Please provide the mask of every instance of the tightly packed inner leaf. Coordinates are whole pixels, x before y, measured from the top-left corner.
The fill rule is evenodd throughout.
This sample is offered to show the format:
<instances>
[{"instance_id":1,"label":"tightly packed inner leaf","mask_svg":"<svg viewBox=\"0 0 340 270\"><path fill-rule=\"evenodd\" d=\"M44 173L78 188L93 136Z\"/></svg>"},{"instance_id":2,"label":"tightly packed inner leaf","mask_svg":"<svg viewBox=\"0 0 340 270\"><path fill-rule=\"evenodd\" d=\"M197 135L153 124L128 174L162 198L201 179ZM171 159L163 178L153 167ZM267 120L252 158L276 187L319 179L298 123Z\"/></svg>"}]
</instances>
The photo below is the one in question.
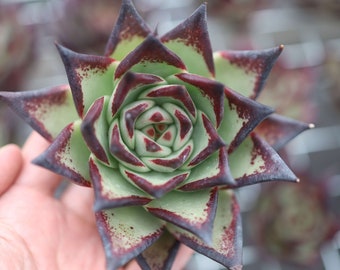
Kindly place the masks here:
<instances>
[{"instance_id":1,"label":"tightly packed inner leaf","mask_svg":"<svg viewBox=\"0 0 340 270\"><path fill-rule=\"evenodd\" d=\"M94 188L95 200L94 209L98 227L105 249L108 269L115 269L136 257L143 269L169 269L176 253L180 242L232 269L241 269L241 251L242 239L239 209L232 188L272 180L284 180L293 181L297 179L271 146L280 146L310 126L271 115L274 110L254 100L259 94L271 68L283 47L260 51L235 52L227 51L212 53L206 19L206 8L203 4L188 19L172 30L160 37L150 30L135 9L130 0L124 0L117 23L109 39L104 56L87 55L74 52L57 45L69 80L69 86L56 87L41 91L29 91L22 93L1 92L0 96L39 133L51 142L50 147L36 159L35 163L67 177L76 183Z\"/></svg>"}]
</instances>

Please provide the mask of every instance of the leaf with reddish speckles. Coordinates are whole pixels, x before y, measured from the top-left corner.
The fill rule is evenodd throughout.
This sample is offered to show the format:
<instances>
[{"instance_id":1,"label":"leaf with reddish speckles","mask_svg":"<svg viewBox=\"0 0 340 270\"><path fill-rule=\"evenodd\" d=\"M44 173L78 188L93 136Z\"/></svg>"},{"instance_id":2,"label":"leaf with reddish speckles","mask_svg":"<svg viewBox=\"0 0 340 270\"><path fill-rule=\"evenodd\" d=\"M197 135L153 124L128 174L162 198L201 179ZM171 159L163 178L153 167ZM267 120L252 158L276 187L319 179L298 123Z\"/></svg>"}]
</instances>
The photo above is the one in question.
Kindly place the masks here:
<instances>
[{"instance_id":1,"label":"leaf with reddish speckles","mask_svg":"<svg viewBox=\"0 0 340 270\"><path fill-rule=\"evenodd\" d=\"M221 84L213 80L193 74L186 73L182 73L168 78L168 82L178 84L184 84L186 87L197 108L206 114L215 127L219 127L221 123L224 113L224 86Z\"/></svg>"},{"instance_id":2,"label":"leaf with reddish speckles","mask_svg":"<svg viewBox=\"0 0 340 270\"><path fill-rule=\"evenodd\" d=\"M214 60L216 72L216 80L247 97L254 99L258 96L275 62L283 49L283 46L279 46L271 49L246 51L222 51L214 53Z\"/></svg>"},{"instance_id":3,"label":"leaf with reddish speckles","mask_svg":"<svg viewBox=\"0 0 340 270\"><path fill-rule=\"evenodd\" d=\"M257 126L255 130L256 134L260 136L266 140L275 150L279 150L291 140L302 132L315 126L312 124L308 124L286 117L276 114L272 114Z\"/></svg>"},{"instance_id":4,"label":"leaf with reddish speckles","mask_svg":"<svg viewBox=\"0 0 340 270\"><path fill-rule=\"evenodd\" d=\"M184 62L189 72L207 77L214 77L214 67L212 50L208 31L206 13L206 5L201 5L193 14L182 23L163 36L161 38L162 43L177 54Z\"/></svg>"},{"instance_id":5,"label":"leaf with reddish speckles","mask_svg":"<svg viewBox=\"0 0 340 270\"><path fill-rule=\"evenodd\" d=\"M143 43L139 45L136 49L129 53L120 63L117 67L115 74L115 79L120 78L124 74L129 71L140 73L153 74L165 78L169 76L186 70L186 67L180 58L174 53L165 47L156 37L152 36L148 36Z\"/></svg>"},{"instance_id":6,"label":"leaf with reddish speckles","mask_svg":"<svg viewBox=\"0 0 340 270\"><path fill-rule=\"evenodd\" d=\"M191 233L171 224L167 224L168 230L181 242L198 252L220 263L229 269L239 270L242 269L241 260L242 262L242 234L241 217L239 207L233 192L226 190L220 190L218 196L218 203L213 227L212 238L212 244L210 245L206 243Z\"/></svg>"},{"instance_id":7,"label":"leaf with reddish speckles","mask_svg":"<svg viewBox=\"0 0 340 270\"><path fill-rule=\"evenodd\" d=\"M126 178L126 180L135 185L154 197L159 198L173 189L187 179L187 178L190 173L189 171L177 171L164 174L164 173L153 171L144 173L140 173L127 169L122 166L120 167L122 175Z\"/></svg>"},{"instance_id":8,"label":"leaf with reddish speckles","mask_svg":"<svg viewBox=\"0 0 340 270\"><path fill-rule=\"evenodd\" d=\"M82 137L80 129L81 121L79 120L66 126L63 130L45 151L33 161L33 163L56 173L64 176L72 180L77 184L84 186L91 186L88 162L90 153Z\"/></svg>"},{"instance_id":9,"label":"leaf with reddish speckles","mask_svg":"<svg viewBox=\"0 0 340 270\"><path fill-rule=\"evenodd\" d=\"M76 108L79 115L82 118L94 101L98 98L106 95L111 96L113 89L113 76L117 63L112 59L108 57L82 54L74 52L59 45L57 45L60 54L64 64L72 92Z\"/></svg>"},{"instance_id":10,"label":"leaf with reddish speckles","mask_svg":"<svg viewBox=\"0 0 340 270\"><path fill-rule=\"evenodd\" d=\"M111 154L109 152L109 145L108 134L109 126L107 122L106 115L108 101L109 97L107 95L106 97L102 97L95 101L90 108L84 118L81 125L81 129L83 137L88 147L91 151L98 159L111 167L118 167L117 161L111 158Z\"/></svg>"},{"instance_id":11,"label":"leaf with reddish speckles","mask_svg":"<svg viewBox=\"0 0 340 270\"><path fill-rule=\"evenodd\" d=\"M193 167L190 171L190 175L186 181L177 188L180 190L187 191L191 191L200 189L209 188L220 185L235 186L235 181L231 175L228 163L228 156L227 151L225 146L213 154L208 158L200 163L199 166Z\"/></svg>"},{"instance_id":12,"label":"leaf with reddish speckles","mask_svg":"<svg viewBox=\"0 0 340 270\"><path fill-rule=\"evenodd\" d=\"M0 99L2 99L26 122L41 135L49 141L53 141L65 126L76 120L78 116L74 106L70 89L68 85L62 85L60 86L52 87L39 90L20 92L0 92Z\"/></svg>"},{"instance_id":13,"label":"leaf with reddish speckles","mask_svg":"<svg viewBox=\"0 0 340 270\"><path fill-rule=\"evenodd\" d=\"M144 270L170 270L172 265L179 250L180 242L175 239L171 234L165 231L161 237L151 246L144 251L136 258L138 263Z\"/></svg>"},{"instance_id":14,"label":"leaf with reddish speckles","mask_svg":"<svg viewBox=\"0 0 340 270\"><path fill-rule=\"evenodd\" d=\"M229 155L229 163L232 174L236 181L236 186L241 186L259 183L260 182L276 180L297 181L297 178L294 174L288 167L275 150L253 132L234 152Z\"/></svg>"},{"instance_id":15,"label":"leaf with reddish speckles","mask_svg":"<svg viewBox=\"0 0 340 270\"><path fill-rule=\"evenodd\" d=\"M225 89L225 93L226 97L225 102L225 115L222 122L220 128L219 126L218 132L225 142L229 147L228 151L231 152L248 136L251 131L253 131L258 124L271 114L273 113L273 109L243 96L231 90Z\"/></svg>"},{"instance_id":16,"label":"leaf with reddish speckles","mask_svg":"<svg viewBox=\"0 0 340 270\"><path fill-rule=\"evenodd\" d=\"M142 90L145 90L145 87L151 87L156 84L160 84L164 82L163 78L150 74L145 74L139 73L127 72L119 81L114 89L110 100L110 104L108 112L108 119L115 117L118 112L128 104L136 100L141 93Z\"/></svg>"},{"instance_id":17,"label":"leaf with reddish speckles","mask_svg":"<svg viewBox=\"0 0 340 270\"><path fill-rule=\"evenodd\" d=\"M123 0L119 15L115 26L111 34L108 42L106 46L105 55L113 58L118 60L122 60L126 55L140 44L151 32L146 24L140 15L139 15L131 1L132 0Z\"/></svg>"},{"instance_id":18,"label":"leaf with reddish speckles","mask_svg":"<svg viewBox=\"0 0 340 270\"><path fill-rule=\"evenodd\" d=\"M122 176L119 169L111 168L104 165L100 162L96 160L95 156L91 156L89 163L90 173L93 184L95 195L95 202L94 207L95 211L126 206L138 205L142 205L146 204L151 201L151 197L135 187L128 183Z\"/></svg>"},{"instance_id":19,"label":"leaf with reddish speckles","mask_svg":"<svg viewBox=\"0 0 340 270\"><path fill-rule=\"evenodd\" d=\"M145 206L148 211L154 215L193 233L208 244L210 244L211 240L214 220L216 212L218 195L217 188L209 190L203 190L191 192L182 192L174 191L165 195L161 198L154 200Z\"/></svg>"},{"instance_id":20,"label":"leaf with reddish speckles","mask_svg":"<svg viewBox=\"0 0 340 270\"><path fill-rule=\"evenodd\" d=\"M192 138L194 143L194 147L193 152L188 163L184 168L191 168L199 164L203 161L207 159L208 157L219 149L225 146L224 141L220 137L213 125L209 120L206 115L205 115L199 110L197 120L192 133Z\"/></svg>"},{"instance_id":21,"label":"leaf with reddish speckles","mask_svg":"<svg viewBox=\"0 0 340 270\"><path fill-rule=\"evenodd\" d=\"M155 217L143 209L143 207L133 206L100 211L96 213L96 221L99 232L102 239L105 250L107 263L107 269L116 269L134 258L160 238L163 232L164 222Z\"/></svg>"}]
</instances>

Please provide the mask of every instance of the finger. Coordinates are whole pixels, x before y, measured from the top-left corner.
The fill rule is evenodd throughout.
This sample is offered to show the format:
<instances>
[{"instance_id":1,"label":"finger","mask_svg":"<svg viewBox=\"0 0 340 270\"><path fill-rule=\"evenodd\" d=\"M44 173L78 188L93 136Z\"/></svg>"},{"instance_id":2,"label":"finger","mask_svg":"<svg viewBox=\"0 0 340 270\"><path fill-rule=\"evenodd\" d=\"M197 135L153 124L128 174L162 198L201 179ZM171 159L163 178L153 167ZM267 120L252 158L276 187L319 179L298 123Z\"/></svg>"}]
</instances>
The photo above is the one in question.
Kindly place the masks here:
<instances>
[{"instance_id":1,"label":"finger","mask_svg":"<svg viewBox=\"0 0 340 270\"><path fill-rule=\"evenodd\" d=\"M78 215L90 222L95 223L94 212L93 213L94 195L92 188L80 186L72 183L64 192L61 196L61 200L64 205L69 209L70 209Z\"/></svg>"},{"instance_id":2,"label":"finger","mask_svg":"<svg viewBox=\"0 0 340 270\"><path fill-rule=\"evenodd\" d=\"M24 159L24 165L18 180L18 184L21 184L35 188L47 193L53 194L57 186L60 184L62 177L48 170L41 167L35 165L30 162L39 155L48 147L49 143L42 137L38 133L34 132L29 136L22 150L22 154Z\"/></svg>"},{"instance_id":3,"label":"finger","mask_svg":"<svg viewBox=\"0 0 340 270\"><path fill-rule=\"evenodd\" d=\"M175 270L180 269L184 269L193 254L193 250L186 246L182 244L180 247L174 262L172 268L170 269Z\"/></svg>"},{"instance_id":4,"label":"finger","mask_svg":"<svg viewBox=\"0 0 340 270\"><path fill-rule=\"evenodd\" d=\"M18 146L12 144L4 146L0 150L0 195L2 195L15 181L22 167L23 161L23 160L20 149Z\"/></svg>"}]
</instances>

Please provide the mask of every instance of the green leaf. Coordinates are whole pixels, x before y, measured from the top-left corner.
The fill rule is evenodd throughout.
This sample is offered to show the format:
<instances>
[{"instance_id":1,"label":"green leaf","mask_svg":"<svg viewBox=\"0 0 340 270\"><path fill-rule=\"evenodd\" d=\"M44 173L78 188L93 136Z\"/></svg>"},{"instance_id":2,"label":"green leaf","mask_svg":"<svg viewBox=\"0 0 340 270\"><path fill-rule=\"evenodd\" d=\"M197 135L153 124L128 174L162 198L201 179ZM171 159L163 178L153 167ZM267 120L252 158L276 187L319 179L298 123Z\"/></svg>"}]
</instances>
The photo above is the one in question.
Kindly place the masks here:
<instances>
[{"instance_id":1,"label":"green leaf","mask_svg":"<svg viewBox=\"0 0 340 270\"><path fill-rule=\"evenodd\" d=\"M272 113L273 113L273 109L243 96L231 90L225 89L225 103L224 107L225 111L223 120L218 130L219 135L223 138L224 142L229 146L228 152L230 153L248 136L250 132L254 130L257 125Z\"/></svg>"},{"instance_id":2,"label":"green leaf","mask_svg":"<svg viewBox=\"0 0 340 270\"><path fill-rule=\"evenodd\" d=\"M126 57L127 54L136 48L139 44L143 42L146 37L151 33L148 27L142 18L138 13L133 5L131 0L123 0L119 15L115 26L107 44L105 54L106 56L111 57L118 60L121 60Z\"/></svg>"},{"instance_id":3,"label":"green leaf","mask_svg":"<svg viewBox=\"0 0 340 270\"><path fill-rule=\"evenodd\" d=\"M215 65L216 75L216 80L222 83L233 90L238 92L244 96L254 99L258 96L275 62L283 49L282 45L275 48L263 50L239 51L225 51L215 52L213 56Z\"/></svg>"},{"instance_id":4,"label":"green leaf","mask_svg":"<svg viewBox=\"0 0 340 270\"><path fill-rule=\"evenodd\" d=\"M106 116L107 108L109 97L105 96L98 99L94 102L88 111L83 120L81 125L81 129L83 137L87 145L91 151L98 159L111 167L118 167L117 161L111 157L109 150L109 143L108 134L109 126L107 122Z\"/></svg>"},{"instance_id":5,"label":"green leaf","mask_svg":"<svg viewBox=\"0 0 340 270\"><path fill-rule=\"evenodd\" d=\"M190 175L186 181L177 188L180 190L187 191L191 191L201 189L208 188L220 185L234 186L235 182L231 175L228 163L228 156L227 152L226 147L221 148L205 160L201 162L198 166L193 167L190 171Z\"/></svg>"},{"instance_id":6,"label":"green leaf","mask_svg":"<svg viewBox=\"0 0 340 270\"><path fill-rule=\"evenodd\" d=\"M253 184L265 181L278 180L297 181L297 178L271 146L270 146L253 132L236 150L229 155L229 163L232 174L236 181L236 186L241 186Z\"/></svg>"},{"instance_id":7,"label":"green leaf","mask_svg":"<svg viewBox=\"0 0 340 270\"><path fill-rule=\"evenodd\" d=\"M139 73L152 74L165 78L169 76L186 70L185 66L181 59L175 54L164 46L156 37L150 35L134 50L125 57L120 63L117 67L114 77L115 79L119 78L127 72L130 71Z\"/></svg>"},{"instance_id":8,"label":"green leaf","mask_svg":"<svg viewBox=\"0 0 340 270\"><path fill-rule=\"evenodd\" d=\"M117 119L112 122L108 133L109 137L110 152L112 155L114 157L122 164L127 167L135 171L143 172L150 171L150 170L139 157L136 156L135 153L130 150L126 145L123 140L121 136L120 128L118 120Z\"/></svg>"},{"instance_id":9,"label":"green leaf","mask_svg":"<svg viewBox=\"0 0 340 270\"><path fill-rule=\"evenodd\" d=\"M187 165L188 168L191 168L195 166L200 166L200 163L206 159L212 154L225 145L224 141L220 137L212 123L209 120L206 115L205 115L200 111L198 111L198 115L197 120L192 133L192 137L194 146L193 152Z\"/></svg>"},{"instance_id":10,"label":"green leaf","mask_svg":"<svg viewBox=\"0 0 340 270\"><path fill-rule=\"evenodd\" d=\"M215 188L210 190L204 190L192 192L184 192L174 191L167 194L161 198L154 200L145 206L147 210L158 217L193 233L208 244L210 244L211 240L214 218L215 218L217 202L217 189Z\"/></svg>"},{"instance_id":11,"label":"green leaf","mask_svg":"<svg viewBox=\"0 0 340 270\"><path fill-rule=\"evenodd\" d=\"M179 56L186 65L188 72L212 78L214 75L214 66L210 41L207 24L206 11L206 5L201 5L193 14L182 23L163 36L161 38L162 43Z\"/></svg>"},{"instance_id":12,"label":"green leaf","mask_svg":"<svg viewBox=\"0 0 340 270\"><path fill-rule=\"evenodd\" d=\"M105 248L107 263L107 269L116 269L128 262L154 243L158 239L159 239L163 232L164 223L143 209L143 207L133 206L135 207L125 207L100 211L96 213L96 218L97 226Z\"/></svg>"},{"instance_id":13,"label":"green leaf","mask_svg":"<svg viewBox=\"0 0 340 270\"><path fill-rule=\"evenodd\" d=\"M177 151L172 152L169 156L161 158L146 157L142 157L141 160L150 168L151 168L156 171L166 173L173 172L183 166L190 156L194 147L192 140L189 140L187 144Z\"/></svg>"},{"instance_id":14,"label":"green leaf","mask_svg":"<svg viewBox=\"0 0 340 270\"><path fill-rule=\"evenodd\" d=\"M177 171L170 173L165 173L153 171L144 173L139 173L128 169L121 165L120 169L122 174L125 178L128 181L132 184L135 185L154 197L159 198L168 192L172 190L181 183L186 180L190 172L188 171Z\"/></svg>"},{"instance_id":15,"label":"green leaf","mask_svg":"<svg viewBox=\"0 0 340 270\"><path fill-rule=\"evenodd\" d=\"M93 184L95 195L95 202L94 207L95 211L106 209L119 207L126 206L138 205L142 205L146 204L151 201L151 197L146 194L129 183L126 180L120 173L119 169L111 168L104 165L100 162L93 156L92 156L89 163L90 169L90 173Z\"/></svg>"},{"instance_id":16,"label":"green leaf","mask_svg":"<svg viewBox=\"0 0 340 270\"><path fill-rule=\"evenodd\" d=\"M242 234L241 217L239 207L233 192L229 190L220 190L218 196L218 202L215 219L213 224L212 241L211 245L204 243L201 239L189 232L172 224L167 224L167 229L181 242L198 252L220 263L231 270L242 270L241 260L242 262Z\"/></svg>"},{"instance_id":17,"label":"green leaf","mask_svg":"<svg viewBox=\"0 0 340 270\"><path fill-rule=\"evenodd\" d=\"M70 87L67 85L62 85L60 86L52 87L39 90L20 92L0 92L0 99L2 99L26 122L35 130L45 138L50 141L53 141L62 130L64 128L69 124L77 119L78 117L72 98Z\"/></svg>"},{"instance_id":18,"label":"green leaf","mask_svg":"<svg viewBox=\"0 0 340 270\"><path fill-rule=\"evenodd\" d=\"M100 97L107 95L107 96L111 96L113 89L113 75L116 69L117 63L112 58L100 56L81 54L74 52L59 45L57 45L60 54L64 64L72 92L73 97L78 114L82 118L94 101Z\"/></svg>"},{"instance_id":19,"label":"green leaf","mask_svg":"<svg viewBox=\"0 0 340 270\"><path fill-rule=\"evenodd\" d=\"M69 178L77 184L85 186L91 186L88 163L90 154L90 152L83 139L80 129L81 121L79 120L68 125L42 154L32 161L35 164L41 166L56 173Z\"/></svg>"},{"instance_id":20,"label":"green leaf","mask_svg":"<svg viewBox=\"0 0 340 270\"><path fill-rule=\"evenodd\" d=\"M187 73L181 73L166 79L171 83L180 84L185 85L187 89L197 108L206 114L215 127L219 127L221 123L224 113L224 101L225 97L224 90L224 86L220 83L210 79L198 75Z\"/></svg>"},{"instance_id":21,"label":"green leaf","mask_svg":"<svg viewBox=\"0 0 340 270\"><path fill-rule=\"evenodd\" d=\"M110 101L110 105L108 109L108 116L107 116L109 120L116 117L120 110L130 103L134 102L145 88L155 86L153 85L158 84L164 83L163 79L157 76L150 74L135 73L131 72L127 72L122 77L116 84L111 96Z\"/></svg>"},{"instance_id":22,"label":"green leaf","mask_svg":"<svg viewBox=\"0 0 340 270\"><path fill-rule=\"evenodd\" d=\"M170 270L172 265L179 250L180 242L175 239L172 235L165 231L161 237L152 245L144 251L137 257L137 261L141 267L145 270Z\"/></svg>"}]
</instances>

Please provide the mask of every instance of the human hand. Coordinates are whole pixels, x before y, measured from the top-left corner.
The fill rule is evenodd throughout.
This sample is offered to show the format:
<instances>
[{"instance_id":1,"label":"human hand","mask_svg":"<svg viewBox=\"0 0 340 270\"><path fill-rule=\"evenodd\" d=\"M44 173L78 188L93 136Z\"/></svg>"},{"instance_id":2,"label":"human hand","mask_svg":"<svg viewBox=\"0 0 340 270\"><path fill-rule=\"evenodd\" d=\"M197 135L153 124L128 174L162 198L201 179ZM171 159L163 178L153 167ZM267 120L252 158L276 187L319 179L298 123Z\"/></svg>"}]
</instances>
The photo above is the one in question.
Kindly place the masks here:
<instances>
[{"instance_id":1,"label":"human hand","mask_svg":"<svg viewBox=\"0 0 340 270\"><path fill-rule=\"evenodd\" d=\"M0 269L23 270L42 270L46 269L53 270L76 269L87 270L105 270L105 257L103 247L96 226L92 207L94 198L92 189L71 184L59 198L55 198L54 194L62 179L60 176L32 164L31 160L40 154L47 147L48 143L36 133L32 133L21 151L16 145L9 145L0 149L0 265L4 262L6 267ZM173 269L182 269L191 255L191 250L182 246L178 257L173 265ZM122 270L135 270L140 269L134 260Z\"/></svg>"}]
</instances>

